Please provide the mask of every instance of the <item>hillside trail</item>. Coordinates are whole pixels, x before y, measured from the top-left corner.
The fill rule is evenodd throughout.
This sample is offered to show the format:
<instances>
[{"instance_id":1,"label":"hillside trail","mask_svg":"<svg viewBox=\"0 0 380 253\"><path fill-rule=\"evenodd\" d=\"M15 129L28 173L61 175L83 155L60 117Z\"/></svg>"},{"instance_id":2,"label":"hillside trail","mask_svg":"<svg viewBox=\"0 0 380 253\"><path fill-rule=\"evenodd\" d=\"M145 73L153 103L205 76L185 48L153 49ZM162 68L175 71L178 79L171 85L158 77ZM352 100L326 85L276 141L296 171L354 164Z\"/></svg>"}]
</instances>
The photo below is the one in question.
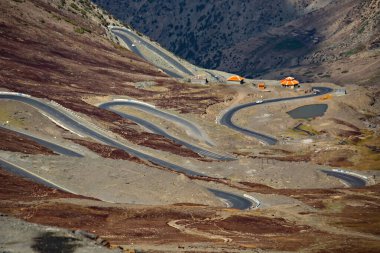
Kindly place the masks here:
<instances>
[{"instance_id":1,"label":"hillside trail","mask_svg":"<svg viewBox=\"0 0 380 253\"><path fill-rule=\"evenodd\" d=\"M183 233L196 236L200 236L206 238L214 240L221 240L226 243L232 241L232 239L230 238L219 235L214 234L201 231L195 228L190 228L185 224L177 224L182 221L188 221L186 220L172 220L167 223L169 226L174 228L178 230ZM223 213L213 218L208 218L204 220L194 220L193 224L194 223L205 221L209 221L207 222L214 221L223 220L229 217L231 215L227 214L223 214Z\"/></svg>"}]
</instances>

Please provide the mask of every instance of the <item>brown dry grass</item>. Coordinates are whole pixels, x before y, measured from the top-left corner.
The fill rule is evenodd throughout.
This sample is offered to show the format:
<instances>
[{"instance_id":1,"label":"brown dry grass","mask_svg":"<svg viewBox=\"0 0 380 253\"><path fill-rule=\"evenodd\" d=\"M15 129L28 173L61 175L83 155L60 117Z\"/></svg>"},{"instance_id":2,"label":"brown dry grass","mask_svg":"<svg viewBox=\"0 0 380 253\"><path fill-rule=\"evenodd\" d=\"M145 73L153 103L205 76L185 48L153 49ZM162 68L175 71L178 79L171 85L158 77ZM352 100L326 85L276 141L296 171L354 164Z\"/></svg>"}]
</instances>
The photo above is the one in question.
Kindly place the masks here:
<instances>
[{"instance_id":1,"label":"brown dry grass","mask_svg":"<svg viewBox=\"0 0 380 253\"><path fill-rule=\"evenodd\" d=\"M145 133L129 126L133 123L121 119L118 115L86 103L81 99L85 97L108 95L124 95L147 101L164 108L172 108L181 112L204 113L208 106L221 100L218 94L208 87L183 84L177 82L132 53L110 42L105 36L104 28L90 18L70 12L67 7L58 8L60 1L50 1L34 0L25 2L1 1L0 6L2 14L0 18L0 48L1 52L0 63L0 87L14 91L26 93L34 96L53 100L75 111L83 113L100 121L106 122L114 130L123 131L130 141L143 145L179 154L185 154L196 157L197 155L183 147L179 147L169 140L157 135ZM136 88L133 83L139 81L155 81L158 86L165 87L165 91L151 91ZM83 27L90 31L82 34L75 32L75 27Z\"/></svg>"},{"instance_id":2,"label":"brown dry grass","mask_svg":"<svg viewBox=\"0 0 380 253\"><path fill-rule=\"evenodd\" d=\"M37 143L12 131L6 129L0 128L0 137L1 135L0 144L0 149L5 151L18 152L26 154L38 154L51 155L55 155L55 153L49 149L45 147L44 147Z\"/></svg>"}]
</instances>

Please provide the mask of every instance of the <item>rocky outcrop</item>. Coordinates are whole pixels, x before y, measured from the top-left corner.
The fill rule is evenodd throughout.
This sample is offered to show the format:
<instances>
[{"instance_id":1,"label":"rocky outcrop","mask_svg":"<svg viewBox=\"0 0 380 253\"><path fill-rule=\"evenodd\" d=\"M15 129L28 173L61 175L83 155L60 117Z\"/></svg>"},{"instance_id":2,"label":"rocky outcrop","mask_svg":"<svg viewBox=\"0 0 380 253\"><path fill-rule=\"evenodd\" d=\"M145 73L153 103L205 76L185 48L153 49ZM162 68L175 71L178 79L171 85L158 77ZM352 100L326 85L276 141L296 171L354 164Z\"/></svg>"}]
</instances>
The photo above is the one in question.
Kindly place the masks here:
<instances>
[{"instance_id":1,"label":"rocky outcrop","mask_svg":"<svg viewBox=\"0 0 380 253\"><path fill-rule=\"evenodd\" d=\"M275 0L271 1L259 0L229 1L176 1L170 0L144 1L96 0L94 1L121 19L147 35L178 55L200 66L238 73L248 77L278 78L287 72L300 76L302 81L334 81L339 83L356 82L374 84L380 79L378 70L371 67L378 58L380 41L379 32L379 0L295 0L289 1ZM350 74L350 69L359 65L362 66L360 73ZM314 68L306 75L310 68Z\"/></svg>"}]
</instances>

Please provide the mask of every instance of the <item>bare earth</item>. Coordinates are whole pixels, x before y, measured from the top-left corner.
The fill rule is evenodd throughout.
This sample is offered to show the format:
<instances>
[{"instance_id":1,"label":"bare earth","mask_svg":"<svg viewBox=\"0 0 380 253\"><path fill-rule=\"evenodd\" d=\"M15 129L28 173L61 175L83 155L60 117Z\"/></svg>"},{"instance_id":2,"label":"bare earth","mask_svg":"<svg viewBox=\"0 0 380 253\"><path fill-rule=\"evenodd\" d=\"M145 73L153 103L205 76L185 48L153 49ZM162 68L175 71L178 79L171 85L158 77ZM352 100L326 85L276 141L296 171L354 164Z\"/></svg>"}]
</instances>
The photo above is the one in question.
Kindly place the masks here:
<instances>
[{"instance_id":1,"label":"bare earth","mask_svg":"<svg viewBox=\"0 0 380 253\"><path fill-rule=\"evenodd\" d=\"M29 139L9 130L0 130L0 158L14 163L42 177L71 190L77 194L69 194L40 185L0 169L0 213L7 216L0 216L0 252L31 252L39 241L47 239L67 242L78 252L108 252L110 247L120 252L247 252L376 252L380 249L379 124L379 86L362 87L357 85L347 86L347 96L334 94L296 101L268 105L264 104L239 111L232 120L240 126L269 134L279 139L279 144L274 146L265 145L219 124L218 119L229 107L262 99L297 96L310 92L310 86L341 87L330 83L301 84L301 89L296 91L279 87L278 80L265 81L268 92L258 90L253 84L258 80L248 80L244 85L226 84L195 85L168 77L155 67L108 39L105 25L119 22L87 1L51 1L35 0L15 1L1 1L0 31L0 91L22 92L40 98L45 102L54 101L69 109L83 120L95 125L117 140L140 151L206 175L205 177L187 176L156 165L131 155L124 151L68 131L53 122L34 108L22 103L0 100L0 124L46 139L82 154L84 158L75 158L59 155ZM126 112L156 124L177 137L219 153L233 155L236 161L217 161L200 155L163 137L153 133L111 112L98 108L97 104L114 98L131 98L143 101L200 125L215 145L210 148L173 123L130 108L121 108ZM259 209L243 210L228 208L226 203L209 192L208 188L217 189L242 196L246 194L260 201ZM351 188L344 182L320 171L333 168L347 169L367 177L367 187ZM306 104L328 104L328 109L322 117L298 120L291 118L286 112ZM94 234L92 239L71 232L81 230ZM139 88L137 83L155 82L151 88ZM294 129L299 124L302 130Z\"/></svg>"}]
</instances>

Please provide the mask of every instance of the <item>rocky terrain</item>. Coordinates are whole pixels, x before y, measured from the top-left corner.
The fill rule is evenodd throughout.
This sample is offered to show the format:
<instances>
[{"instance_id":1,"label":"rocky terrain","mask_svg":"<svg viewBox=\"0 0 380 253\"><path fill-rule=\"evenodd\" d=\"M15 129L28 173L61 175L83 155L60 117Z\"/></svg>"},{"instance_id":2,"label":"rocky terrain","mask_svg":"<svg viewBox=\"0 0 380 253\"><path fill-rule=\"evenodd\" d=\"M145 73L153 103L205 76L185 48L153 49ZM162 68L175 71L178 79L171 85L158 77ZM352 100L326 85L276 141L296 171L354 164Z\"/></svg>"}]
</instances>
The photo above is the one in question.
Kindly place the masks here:
<instances>
[{"instance_id":1,"label":"rocky terrain","mask_svg":"<svg viewBox=\"0 0 380 253\"><path fill-rule=\"evenodd\" d=\"M324 190L283 190L275 191L261 185L247 184L247 191L259 192L292 196L301 200L299 204L268 208L254 212L240 212L236 210L217 209L205 206L180 204L167 206L141 206L121 204L111 204L53 190L0 171L0 176L3 183L0 187L0 212L31 222L45 225L62 227L68 230L33 225L2 215L0 219L2 225L1 230L0 249L6 252L30 252L29 247L41 252L49 252L49 247L69 248L64 252L109 252L105 249L101 250L95 245L107 245L112 248L120 247L126 252L200 252L264 252L282 251L329 252L377 252L379 245L379 215L379 186L353 190L342 189ZM17 237L21 229L23 233L23 239ZM93 240L88 242L87 235Z\"/></svg>"},{"instance_id":2,"label":"rocky terrain","mask_svg":"<svg viewBox=\"0 0 380 253\"><path fill-rule=\"evenodd\" d=\"M0 252L63 252L68 253L85 252L377 252L380 246L379 129L379 86L347 85L346 96L334 91L343 87L330 83L308 83L295 90L281 87L278 80L265 80L266 90L259 90L257 80L247 79L244 85L211 82L207 85L191 84L189 80L170 77L147 60L141 59L111 35L109 25L121 26L121 22L88 0L8 0L0 2L0 136ZM164 137L113 112L99 107L103 103L115 99L132 99L195 124L211 142L206 144L179 124L145 111L120 105L115 109L147 121L179 139L220 154L228 155L232 159L218 160ZM222 125L218 121L225 111L234 106L259 100L310 95L312 85L333 88L330 94L278 103L264 104L239 111L232 119L237 125L269 134L278 139L277 145L266 145L259 140ZM279 27L308 12L315 13L332 1L261 1L266 8L285 7L281 17L269 16ZM318 117L293 120L286 112L309 103L328 105L325 114ZM34 105L6 98L16 92L28 94L20 97L31 99L52 109L51 114ZM104 138L97 138L54 117L61 113ZM361 186L354 189L349 181L330 175L323 171L346 170L345 176L355 175ZM71 150L80 156L73 156L42 144L41 139ZM234 198L249 201L249 209L234 205ZM175 171L167 163L181 166L188 171ZM231 195L230 199L214 193L218 191ZM229 73L213 72L227 78ZM209 7L205 2L198 12ZM371 78L372 73L369 69L365 78ZM29 138L21 133L27 133L36 139ZM18 167L17 173L8 164ZM179 1L184 6L193 3ZM364 59L372 61L370 53ZM160 6L169 6L168 0ZM285 3L295 8L287 9ZM219 0L216 5L227 3ZM157 159L168 162L159 164ZM139 3L130 1L131 6Z\"/></svg>"},{"instance_id":3,"label":"rocky terrain","mask_svg":"<svg viewBox=\"0 0 380 253\"><path fill-rule=\"evenodd\" d=\"M115 131L125 136L130 140L154 148L163 148L170 152L181 152L184 148L180 147L169 140L139 130L133 127L133 123L124 120L116 114L101 110L82 101L82 97L97 95L125 95L146 100L161 106L174 108L180 111L202 113L207 106L221 100L218 94L206 87L184 85L177 83L154 67L133 54L108 40L106 36L106 31L102 24L106 25L116 21L105 21L109 18L102 11L87 1L82 4L73 2L49 1L6 1L1 3L1 10L3 14L0 18L1 31L0 36L1 55L0 62L3 67L0 71L0 87L19 92L24 92L34 96L53 100L77 112L93 116ZM157 81L157 86L166 86L162 91L152 91L136 88L134 83L143 80ZM195 155L185 150L181 154ZM158 147L156 142L161 141Z\"/></svg>"},{"instance_id":4,"label":"rocky terrain","mask_svg":"<svg viewBox=\"0 0 380 253\"><path fill-rule=\"evenodd\" d=\"M117 17L158 42L171 51L197 65L209 68L238 73L244 76L271 79L280 78L284 75L290 74L295 75L303 81L332 81L339 84L356 83L374 85L379 81L379 16L379 0L313 0L273 1L255 0L233 1L139 1L96 0L94 1Z\"/></svg>"}]
</instances>

